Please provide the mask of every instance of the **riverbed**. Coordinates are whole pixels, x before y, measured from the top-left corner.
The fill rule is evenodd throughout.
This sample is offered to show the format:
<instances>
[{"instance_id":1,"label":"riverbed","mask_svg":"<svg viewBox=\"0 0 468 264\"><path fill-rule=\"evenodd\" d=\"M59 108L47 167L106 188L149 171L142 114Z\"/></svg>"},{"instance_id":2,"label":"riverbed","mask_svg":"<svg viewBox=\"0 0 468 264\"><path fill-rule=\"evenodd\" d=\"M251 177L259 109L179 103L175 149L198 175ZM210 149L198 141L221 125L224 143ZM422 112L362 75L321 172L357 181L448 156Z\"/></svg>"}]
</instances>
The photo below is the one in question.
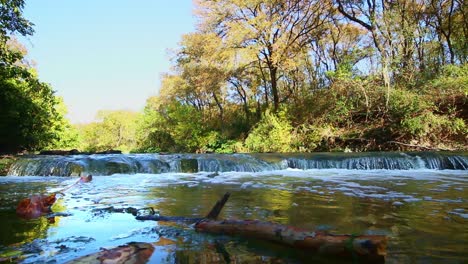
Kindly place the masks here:
<instances>
[{"instance_id":1,"label":"riverbed","mask_svg":"<svg viewBox=\"0 0 468 264\"><path fill-rule=\"evenodd\" d=\"M153 243L156 249L150 261L154 263L301 263L331 263L353 262L326 256L318 256L266 242L236 237L209 235L197 232L188 224L136 220L134 215L118 209L133 208L142 209L139 213L146 214L145 208L152 207L160 215L198 217L206 215L216 201L226 192L230 192L231 196L219 218L256 219L284 224L312 230L321 230L336 234L371 234L386 235L388 239L386 263L468 263L468 174L466 170L411 169L407 170L370 169L366 170L348 169L311 169L283 168L275 170L250 172L244 171L207 172L201 171L189 173L175 172L96 175L91 182L78 184L63 192L52 208L55 214L31 220L20 219L15 213L16 205L21 199L33 194L54 193L75 183L78 177L36 176L8 176L0 178L0 220L2 224L0 240L0 258L27 263L54 262L63 263L97 251L134 241Z\"/></svg>"}]
</instances>

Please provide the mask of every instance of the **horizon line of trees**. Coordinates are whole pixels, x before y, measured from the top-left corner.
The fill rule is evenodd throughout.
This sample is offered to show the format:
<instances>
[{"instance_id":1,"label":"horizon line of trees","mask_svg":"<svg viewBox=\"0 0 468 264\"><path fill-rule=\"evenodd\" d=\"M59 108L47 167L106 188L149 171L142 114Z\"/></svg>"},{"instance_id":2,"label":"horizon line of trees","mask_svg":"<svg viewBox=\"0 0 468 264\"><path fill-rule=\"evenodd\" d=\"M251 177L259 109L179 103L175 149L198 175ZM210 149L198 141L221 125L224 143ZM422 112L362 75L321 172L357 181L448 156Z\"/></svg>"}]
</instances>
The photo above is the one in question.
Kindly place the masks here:
<instances>
[{"instance_id":1,"label":"horizon line of trees","mask_svg":"<svg viewBox=\"0 0 468 264\"><path fill-rule=\"evenodd\" d=\"M110 149L139 152L270 152L394 150L402 147L394 142L425 147L466 149L468 141L467 117L468 73L468 10L462 0L368 0L364 1L334 0L195 0L195 12L198 19L196 31L182 35L179 47L172 52L172 70L164 74L159 95L148 98L143 114L124 111L104 111L98 114L98 122L72 127L63 116L66 109L49 86L39 81L22 54L14 51L10 34L32 35L32 24L21 16L24 0L6 0L1 4L1 91L11 100L1 119L5 131L16 137L16 148L34 150L49 148L77 148L94 151ZM13 140L0 141L0 148L9 149L7 143ZM16 102L31 102L20 109ZM19 117L29 122L17 122Z\"/></svg>"},{"instance_id":2,"label":"horizon line of trees","mask_svg":"<svg viewBox=\"0 0 468 264\"><path fill-rule=\"evenodd\" d=\"M140 150L218 152L276 152L397 149L400 145L390 144L395 141L430 147L466 148L467 144L468 46L468 9L461 0L368 0L364 1L332 0L197 0L195 12L198 19L196 31L183 35L178 49L173 52L173 69L164 75L159 95L149 98L145 109L140 137Z\"/></svg>"}]
</instances>

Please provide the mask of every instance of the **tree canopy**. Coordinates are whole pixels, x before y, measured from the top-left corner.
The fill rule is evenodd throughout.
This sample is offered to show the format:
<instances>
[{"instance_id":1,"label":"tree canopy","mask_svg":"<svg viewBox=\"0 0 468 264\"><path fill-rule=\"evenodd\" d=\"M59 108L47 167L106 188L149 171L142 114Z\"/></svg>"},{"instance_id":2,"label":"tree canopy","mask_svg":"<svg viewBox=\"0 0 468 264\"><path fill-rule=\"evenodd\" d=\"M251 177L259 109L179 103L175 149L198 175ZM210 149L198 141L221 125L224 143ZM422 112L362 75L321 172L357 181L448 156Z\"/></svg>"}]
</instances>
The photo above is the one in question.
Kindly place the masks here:
<instances>
[{"instance_id":1,"label":"tree canopy","mask_svg":"<svg viewBox=\"0 0 468 264\"><path fill-rule=\"evenodd\" d=\"M400 0L396 1L300 0L195 0L195 10L198 20L195 32L184 34L172 57L172 69L164 73L159 94L148 99L143 114L124 111L102 111L94 123L73 127L64 117L66 110L62 100L56 96L50 86L40 81L34 69L26 58L26 50L15 41L14 35L32 35L34 25L22 16L23 0L2 0L0 9L0 150L7 151L75 147L90 151L120 148L125 151L160 152L273 152L394 150L406 146L440 149L466 149L468 144L467 110L468 86L468 26L466 5L461 0Z\"/></svg>"},{"instance_id":2,"label":"tree canopy","mask_svg":"<svg viewBox=\"0 0 468 264\"><path fill-rule=\"evenodd\" d=\"M197 0L195 11L198 17L198 24L195 32L184 35L173 58L173 70L164 75L160 94L148 101L144 115L144 127L151 132L140 138L141 146L148 149L194 151L304 151L356 149L361 150L395 149L399 147L390 142L405 142L428 146L466 147L467 133L466 121L467 81L467 36L466 10L462 1L450 0L357 1L333 0L328 1L300 0Z\"/></svg>"},{"instance_id":3,"label":"tree canopy","mask_svg":"<svg viewBox=\"0 0 468 264\"><path fill-rule=\"evenodd\" d=\"M26 49L14 39L15 34L26 36L33 33L32 24L22 16L22 9L25 1L17 0L2 0L0 7L0 152L14 152L47 148L71 146L76 141L76 137L68 135L71 126L64 116L66 110L62 100L56 96L49 85L40 81L34 68L30 67L30 63L26 58Z\"/></svg>"}]
</instances>

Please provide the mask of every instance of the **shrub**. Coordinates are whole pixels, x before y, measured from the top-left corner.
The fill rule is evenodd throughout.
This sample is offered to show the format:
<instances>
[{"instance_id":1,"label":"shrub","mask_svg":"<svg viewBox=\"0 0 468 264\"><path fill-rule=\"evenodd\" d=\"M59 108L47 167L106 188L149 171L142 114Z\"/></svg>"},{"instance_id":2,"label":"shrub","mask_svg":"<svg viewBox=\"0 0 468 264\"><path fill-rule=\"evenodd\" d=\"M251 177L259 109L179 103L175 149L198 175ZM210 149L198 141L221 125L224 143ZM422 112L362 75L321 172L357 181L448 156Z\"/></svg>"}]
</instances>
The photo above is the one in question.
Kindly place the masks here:
<instances>
[{"instance_id":1,"label":"shrub","mask_svg":"<svg viewBox=\"0 0 468 264\"><path fill-rule=\"evenodd\" d=\"M295 137L294 148L301 152L314 151L318 149L322 143L327 141L331 137L335 136L335 128L328 124L319 124L304 124L298 127L298 128L295 132Z\"/></svg>"},{"instance_id":2,"label":"shrub","mask_svg":"<svg viewBox=\"0 0 468 264\"><path fill-rule=\"evenodd\" d=\"M463 119L457 118L452 118L448 116L436 115L431 112L426 112L422 114L414 117L410 117L402 120L401 125L401 129L400 133L404 136L410 138L420 140L429 139L434 142L440 142L441 140L460 135L466 135L468 131L465 123Z\"/></svg>"},{"instance_id":3,"label":"shrub","mask_svg":"<svg viewBox=\"0 0 468 264\"><path fill-rule=\"evenodd\" d=\"M262 118L245 140L245 144L248 150L252 152L291 152L295 150L293 147L293 134L292 136L293 129L286 116L286 112L281 111L276 115L268 111L267 110Z\"/></svg>"},{"instance_id":4,"label":"shrub","mask_svg":"<svg viewBox=\"0 0 468 264\"><path fill-rule=\"evenodd\" d=\"M433 106L432 102L428 102L421 96L412 91L401 89L394 89L391 94L389 102L388 114L390 119L389 121L399 123L403 119L414 117L426 111L433 111Z\"/></svg>"}]
</instances>

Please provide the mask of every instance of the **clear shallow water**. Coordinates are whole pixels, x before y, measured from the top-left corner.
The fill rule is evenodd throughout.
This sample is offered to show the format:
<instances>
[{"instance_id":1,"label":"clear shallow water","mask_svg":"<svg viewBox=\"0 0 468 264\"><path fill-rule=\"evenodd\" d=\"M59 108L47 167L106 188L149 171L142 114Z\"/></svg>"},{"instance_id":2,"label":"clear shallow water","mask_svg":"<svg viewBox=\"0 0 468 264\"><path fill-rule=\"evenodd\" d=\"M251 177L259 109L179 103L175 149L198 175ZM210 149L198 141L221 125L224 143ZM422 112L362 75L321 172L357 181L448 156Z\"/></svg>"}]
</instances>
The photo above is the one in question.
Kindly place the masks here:
<instances>
[{"instance_id":1,"label":"clear shallow water","mask_svg":"<svg viewBox=\"0 0 468 264\"><path fill-rule=\"evenodd\" d=\"M22 220L15 215L15 208L20 199L35 193L52 193L75 182L77 178L53 177L9 176L0 178L0 220L2 224L0 240L0 258L12 257L17 261L32 263L53 261L61 263L98 251L102 247L111 247L134 241L155 243L156 249L151 261L159 263L226 263L219 249L220 243L233 261L240 263L304 263L312 261L326 263L343 261L321 256L313 256L265 242L196 233L189 225L146 221L138 221L129 213L113 212L107 208L152 207L167 216L204 216L216 201L228 190L232 194L222 213L220 218L258 219L296 226L313 230L320 229L336 233L384 234L389 237L387 263L468 263L468 172L459 170L352 170L336 169L306 170L288 169L282 170L259 172L189 173L137 174L116 174L109 176L95 176L92 182L78 185L66 191L53 207L54 212L64 213L51 221L44 217L33 220Z\"/></svg>"}]
</instances>

